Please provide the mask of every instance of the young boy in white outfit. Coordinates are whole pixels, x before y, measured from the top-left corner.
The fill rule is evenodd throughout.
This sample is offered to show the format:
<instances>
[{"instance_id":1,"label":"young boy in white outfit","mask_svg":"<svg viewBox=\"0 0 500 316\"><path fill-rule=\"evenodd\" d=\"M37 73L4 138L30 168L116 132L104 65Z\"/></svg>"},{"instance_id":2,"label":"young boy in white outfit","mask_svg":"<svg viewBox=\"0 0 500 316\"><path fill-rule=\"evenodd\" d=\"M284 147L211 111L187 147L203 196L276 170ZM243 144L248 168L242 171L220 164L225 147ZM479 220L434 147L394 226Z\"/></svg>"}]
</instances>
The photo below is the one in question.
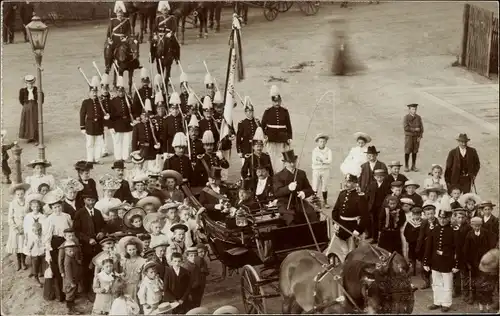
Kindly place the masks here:
<instances>
[{"instance_id":1,"label":"young boy in white outfit","mask_svg":"<svg viewBox=\"0 0 500 316\"><path fill-rule=\"evenodd\" d=\"M315 141L318 146L313 149L312 154L312 188L317 196L319 190L321 189L323 201L323 207L328 208L327 197L328 196L327 187L329 176L332 159L332 153L330 149L326 146L329 136L322 133L320 133L315 137Z\"/></svg>"}]
</instances>

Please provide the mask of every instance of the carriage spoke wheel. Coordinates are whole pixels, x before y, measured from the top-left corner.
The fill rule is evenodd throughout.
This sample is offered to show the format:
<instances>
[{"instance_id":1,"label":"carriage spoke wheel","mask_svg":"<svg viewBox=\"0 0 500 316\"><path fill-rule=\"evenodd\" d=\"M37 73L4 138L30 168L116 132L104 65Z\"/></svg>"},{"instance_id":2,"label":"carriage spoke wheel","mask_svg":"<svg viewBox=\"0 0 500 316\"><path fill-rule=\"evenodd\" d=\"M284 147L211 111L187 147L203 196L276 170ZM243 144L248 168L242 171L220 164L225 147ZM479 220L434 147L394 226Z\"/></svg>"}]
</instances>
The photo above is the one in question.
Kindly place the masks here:
<instances>
[{"instance_id":1,"label":"carriage spoke wheel","mask_svg":"<svg viewBox=\"0 0 500 316\"><path fill-rule=\"evenodd\" d=\"M271 21L275 20L279 12L279 6L278 2L272 1L267 1L265 2L264 3L264 14L265 18L269 21Z\"/></svg>"},{"instance_id":2,"label":"carriage spoke wheel","mask_svg":"<svg viewBox=\"0 0 500 316\"><path fill-rule=\"evenodd\" d=\"M305 15L310 16L318 14L320 3L319 1L301 1L297 4L299 4L300 9Z\"/></svg>"},{"instance_id":3,"label":"carriage spoke wheel","mask_svg":"<svg viewBox=\"0 0 500 316\"><path fill-rule=\"evenodd\" d=\"M278 11L281 13L287 12L293 5L293 1L279 1L278 4Z\"/></svg>"},{"instance_id":4,"label":"carriage spoke wheel","mask_svg":"<svg viewBox=\"0 0 500 316\"><path fill-rule=\"evenodd\" d=\"M249 265L245 265L242 269L241 278L240 277L241 287L241 291L243 303L245 310L246 314L266 314L265 298L256 296L263 296L265 293L262 287L257 285L256 283L261 280L257 272L253 266Z\"/></svg>"}]
</instances>

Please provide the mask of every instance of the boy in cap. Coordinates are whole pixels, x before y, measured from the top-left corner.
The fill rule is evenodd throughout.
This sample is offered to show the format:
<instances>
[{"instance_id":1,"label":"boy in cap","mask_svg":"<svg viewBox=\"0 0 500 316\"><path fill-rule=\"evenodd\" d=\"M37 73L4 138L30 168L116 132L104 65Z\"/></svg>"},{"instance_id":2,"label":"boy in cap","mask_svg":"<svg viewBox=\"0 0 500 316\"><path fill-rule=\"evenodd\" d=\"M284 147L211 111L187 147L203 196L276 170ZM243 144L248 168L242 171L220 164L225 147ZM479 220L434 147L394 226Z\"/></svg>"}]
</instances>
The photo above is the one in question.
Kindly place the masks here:
<instances>
[{"instance_id":1,"label":"boy in cap","mask_svg":"<svg viewBox=\"0 0 500 316\"><path fill-rule=\"evenodd\" d=\"M492 214L493 206L497 206L491 202L493 201L487 200L480 203L478 208L482 214L483 226L484 229L488 230L492 234L494 239L496 242L496 246L498 245L499 235L499 220L496 216Z\"/></svg>"},{"instance_id":2,"label":"boy in cap","mask_svg":"<svg viewBox=\"0 0 500 316\"><path fill-rule=\"evenodd\" d=\"M368 185L366 194L366 198L368 202L369 219L370 225L370 229L367 229L367 238L372 238L372 243L377 243L378 239L379 229L379 214L385 199L390 192L390 184L386 181L384 181L387 175L386 171L382 169L376 169L373 173L374 180Z\"/></svg>"},{"instance_id":3,"label":"boy in cap","mask_svg":"<svg viewBox=\"0 0 500 316\"><path fill-rule=\"evenodd\" d=\"M162 281L164 278L165 270L168 265L166 258L166 250L169 244L168 239L162 234L160 238L156 238L151 242L150 247L154 252L148 259L156 263L157 267L157 272L159 276Z\"/></svg>"},{"instance_id":4,"label":"boy in cap","mask_svg":"<svg viewBox=\"0 0 500 316\"><path fill-rule=\"evenodd\" d=\"M188 227L184 224L178 223L171 226L170 231L173 233L172 238L170 245L167 249L167 254L166 254L168 265L172 265L170 260L169 262L169 258L172 258L172 253L178 253L184 255L186 247L185 240L186 240L185 236L188 231Z\"/></svg>"},{"instance_id":5,"label":"boy in cap","mask_svg":"<svg viewBox=\"0 0 500 316\"><path fill-rule=\"evenodd\" d=\"M68 314L81 314L75 307L75 301L78 290L78 285L82 280L82 265L77 258L75 249L79 246L73 242L67 242L60 246L60 249L63 249L65 253L64 258L64 265L61 271L61 275L63 275L63 291L66 296L66 305L68 309ZM90 277L90 281L92 282L93 277Z\"/></svg>"},{"instance_id":6,"label":"boy in cap","mask_svg":"<svg viewBox=\"0 0 500 316\"><path fill-rule=\"evenodd\" d=\"M404 184L408 179L405 175L401 174L400 171L402 164L398 161L391 161L387 166L389 170L389 174L387 177L387 181L390 182L398 181L403 183Z\"/></svg>"},{"instance_id":7,"label":"boy in cap","mask_svg":"<svg viewBox=\"0 0 500 316\"><path fill-rule=\"evenodd\" d=\"M6 134L6 130L2 130L1 132L2 146L2 172L4 179L3 177L2 183L5 184L11 184L12 182L10 179L11 170L8 164L8 162L9 156L7 151L14 147L16 145L16 141L9 144L6 144L4 138Z\"/></svg>"},{"instance_id":8,"label":"boy in cap","mask_svg":"<svg viewBox=\"0 0 500 316\"><path fill-rule=\"evenodd\" d=\"M183 266L190 274L191 279L190 300L188 308L190 309L195 308L200 306L204 291L205 284L203 282L205 278L202 274L201 265L200 267L198 256L198 251L197 247L189 247L186 251L186 259L183 264Z\"/></svg>"},{"instance_id":9,"label":"boy in cap","mask_svg":"<svg viewBox=\"0 0 500 316\"><path fill-rule=\"evenodd\" d=\"M430 236L437 225L437 220L435 216L436 206L432 204L423 205L423 210L425 218L422 222L418 236L416 250L419 256L424 257L426 244ZM430 288L430 271L422 269L421 274L424 284L420 289L426 289Z\"/></svg>"},{"instance_id":10,"label":"boy in cap","mask_svg":"<svg viewBox=\"0 0 500 316\"><path fill-rule=\"evenodd\" d=\"M404 229L404 236L406 241L408 245L408 258L411 264L413 276L416 276L417 260L421 262L422 258L416 250L419 232L422 221L421 217L422 213L422 208L418 206L413 206L411 209L411 217L407 222Z\"/></svg>"},{"instance_id":11,"label":"boy in cap","mask_svg":"<svg viewBox=\"0 0 500 316\"><path fill-rule=\"evenodd\" d=\"M289 150L293 136L292 132L292 128L289 111L285 108L281 106L282 99L277 86L273 85L270 90L270 95L272 102L272 106L266 109L263 114L261 122L262 122L262 126L267 142L267 153L271 156L272 168L279 171L282 167L282 162L280 161L281 153Z\"/></svg>"},{"instance_id":12,"label":"boy in cap","mask_svg":"<svg viewBox=\"0 0 500 316\"><path fill-rule=\"evenodd\" d=\"M424 129L421 116L417 114L416 115L418 104L414 103L407 105L408 109L408 114L404 115L403 124L405 139L404 149L405 157L405 172L414 171L419 171L416 167L416 161L421 139L423 136ZM411 169L409 167L409 159L411 153L412 158L412 162Z\"/></svg>"},{"instance_id":13,"label":"boy in cap","mask_svg":"<svg viewBox=\"0 0 500 316\"><path fill-rule=\"evenodd\" d=\"M260 121L254 117L254 108L250 101L249 97L246 95L244 102L244 110L246 118L240 121L237 126L236 142L236 146L237 152L241 160L243 165L247 154L252 154L252 145L254 136L258 127L260 127Z\"/></svg>"},{"instance_id":14,"label":"boy in cap","mask_svg":"<svg viewBox=\"0 0 500 316\"><path fill-rule=\"evenodd\" d=\"M403 256L408 260L408 244L404 236L404 230L407 222L411 219L412 215L411 210L415 205L415 204L412 199L406 198L400 198L399 201L401 208L405 215L405 222L401 228L401 235Z\"/></svg>"},{"instance_id":15,"label":"boy in cap","mask_svg":"<svg viewBox=\"0 0 500 316\"><path fill-rule=\"evenodd\" d=\"M459 272L458 252L461 250L457 248L454 232L449 223L453 212L445 210L439 210L438 215L438 224L433 230L426 242L423 264L424 271L431 271L432 275L433 303L429 306L429 310L434 310L441 309L442 312L448 312L452 304L453 274Z\"/></svg>"},{"instance_id":16,"label":"boy in cap","mask_svg":"<svg viewBox=\"0 0 500 316\"><path fill-rule=\"evenodd\" d=\"M111 131L113 139L113 149L115 160L128 160L130 155L130 144L132 140L132 136L133 126L137 123L133 115L131 106L132 102L125 92L125 88L123 82L123 77L119 76L117 79L117 95L110 101L110 111L112 126Z\"/></svg>"},{"instance_id":17,"label":"boy in cap","mask_svg":"<svg viewBox=\"0 0 500 316\"><path fill-rule=\"evenodd\" d=\"M326 146L329 136L322 133L320 133L315 137L315 141L317 145L312 152L312 188L316 195L318 195L318 190L321 189L323 207L328 208L330 207L327 200L328 198L328 190L327 188L329 177L332 159L332 153L330 149Z\"/></svg>"}]
</instances>

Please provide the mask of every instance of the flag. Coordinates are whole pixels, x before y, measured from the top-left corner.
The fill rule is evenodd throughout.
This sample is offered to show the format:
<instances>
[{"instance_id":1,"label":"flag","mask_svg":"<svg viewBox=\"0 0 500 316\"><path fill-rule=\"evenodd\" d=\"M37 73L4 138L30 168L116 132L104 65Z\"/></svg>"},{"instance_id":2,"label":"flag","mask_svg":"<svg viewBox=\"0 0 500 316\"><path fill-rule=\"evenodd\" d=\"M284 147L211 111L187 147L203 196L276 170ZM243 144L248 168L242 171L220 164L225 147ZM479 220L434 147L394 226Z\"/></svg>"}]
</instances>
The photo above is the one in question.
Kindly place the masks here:
<instances>
[{"instance_id":1,"label":"flag","mask_svg":"<svg viewBox=\"0 0 500 316\"><path fill-rule=\"evenodd\" d=\"M223 114L224 118L221 125L220 139L222 139L230 133L230 127L233 123L232 118L232 114L234 99L235 90L234 89L235 78L236 66L236 51L233 47L230 50L230 59L226 90L224 110Z\"/></svg>"}]
</instances>

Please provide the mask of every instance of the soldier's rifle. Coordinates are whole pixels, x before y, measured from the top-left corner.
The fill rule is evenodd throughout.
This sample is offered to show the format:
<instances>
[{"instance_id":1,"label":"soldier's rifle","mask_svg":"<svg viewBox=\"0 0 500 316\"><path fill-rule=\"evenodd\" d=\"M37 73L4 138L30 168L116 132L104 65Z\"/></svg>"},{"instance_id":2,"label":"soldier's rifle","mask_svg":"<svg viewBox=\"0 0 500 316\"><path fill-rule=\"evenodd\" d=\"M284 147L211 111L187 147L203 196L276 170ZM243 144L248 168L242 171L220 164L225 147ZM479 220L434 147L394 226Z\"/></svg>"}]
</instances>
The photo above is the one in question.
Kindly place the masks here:
<instances>
[{"instance_id":1,"label":"soldier's rifle","mask_svg":"<svg viewBox=\"0 0 500 316\"><path fill-rule=\"evenodd\" d=\"M188 133L188 128L187 124L189 124L186 122L184 113L183 113L181 108L179 108L179 112L180 112L183 123L183 127L185 130L186 135L187 133L187 142L188 152L189 158L191 158L191 154L190 141ZM169 79L169 83L172 88L173 92L176 92L175 89L174 85L170 77Z\"/></svg>"},{"instance_id":2,"label":"soldier's rifle","mask_svg":"<svg viewBox=\"0 0 500 316\"><path fill-rule=\"evenodd\" d=\"M98 96L97 98L98 100L102 111L104 115L104 119L107 120L109 120L110 116L105 109L102 103L100 98ZM82 68L78 66L78 69L86 81L90 88L92 86L90 82L84 72Z\"/></svg>"},{"instance_id":3,"label":"soldier's rifle","mask_svg":"<svg viewBox=\"0 0 500 316\"><path fill-rule=\"evenodd\" d=\"M129 102L129 97L125 91L124 90L125 97L125 101L127 105L129 112L129 116L131 120L130 126L134 126L138 123L137 122L133 116L132 113L132 108ZM113 68L117 77L119 76L119 73L116 65L114 61L113 66Z\"/></svg>"},{"instance_id":4,"label":"soldier's rifle","mask_svg":"<svg viewBox=\"0 0 500 316\"><path fill-rule=\"evenodd\" d=\"M155 131L155 128L152 123L150 119L148 117L148 120L151 130L153 138L155 142L155 146L154 144L155 149L159 149L161 146L157 139ZM137 88L134 82L133 85L133 86L136 93L143 109L146 113L147 115L147 112L145 106Z\"/></svg>"},{"instance_id":5,"label":"soldier's rifle","mask_svg":"<svg viewBox=\"0 0 500 316\"><path fill-rule=\"evenodd\" d=\"M162 65L159 59L157 59L158 64L159 62L160 74L162 78L162 82L165 90L166 96L168 98L168 88L165 82L165 78ZM168 109L168 104L169 100L168 99L166 100L167 107Z\"/></svg>"}]
</instances>

